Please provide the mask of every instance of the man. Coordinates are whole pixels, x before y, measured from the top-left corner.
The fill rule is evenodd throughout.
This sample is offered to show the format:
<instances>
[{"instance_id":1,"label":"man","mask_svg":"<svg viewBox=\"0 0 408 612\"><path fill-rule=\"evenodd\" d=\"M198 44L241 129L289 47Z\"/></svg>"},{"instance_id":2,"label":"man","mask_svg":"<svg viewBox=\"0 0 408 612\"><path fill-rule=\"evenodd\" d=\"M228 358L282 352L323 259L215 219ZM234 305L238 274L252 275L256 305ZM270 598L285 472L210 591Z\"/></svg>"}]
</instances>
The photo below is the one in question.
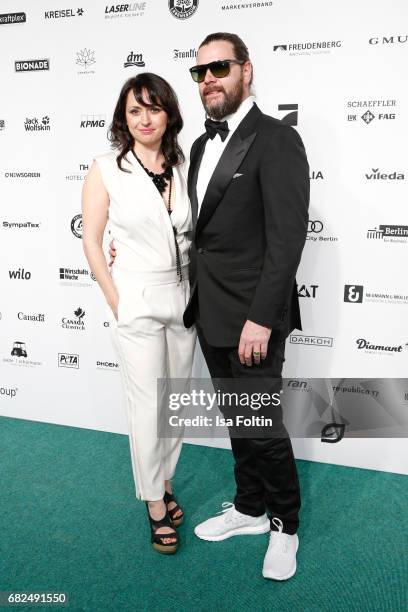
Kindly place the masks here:
<instances>
[{"instance_id":1,"label":"man","mask_svg":"<svg viewBox=\"0 0 408 612\"><path fill-rule=\"evenodd\" d=\"M261 112L251 96L252 66L246 46L236 34L218 33L208 35L199 47L196 66L190 69L208 117L205 123L206 132L195 141L191 150L188 184L194 224L190 263L191 298L184 314L185 327L196 325L201 348L212 378L228 391L236 381L246 382L261 381L259 390L271 390L280 385L286 337L296 327L301 330L300 315L295 277L307 233L309 190L309 168L301 138L294 129ZM216 542L235 535L265 533L272 529L263 567L263 577L281 580L288 579L295 574L300 502L299 482L291 444L278 410L275 434L250 436L235 429L231 435L231 445L235 461L236 497L229 509L197 526L194 531L199 538ZM270 523L265 510L272 514Z\"/></svg>"}]
</instances>

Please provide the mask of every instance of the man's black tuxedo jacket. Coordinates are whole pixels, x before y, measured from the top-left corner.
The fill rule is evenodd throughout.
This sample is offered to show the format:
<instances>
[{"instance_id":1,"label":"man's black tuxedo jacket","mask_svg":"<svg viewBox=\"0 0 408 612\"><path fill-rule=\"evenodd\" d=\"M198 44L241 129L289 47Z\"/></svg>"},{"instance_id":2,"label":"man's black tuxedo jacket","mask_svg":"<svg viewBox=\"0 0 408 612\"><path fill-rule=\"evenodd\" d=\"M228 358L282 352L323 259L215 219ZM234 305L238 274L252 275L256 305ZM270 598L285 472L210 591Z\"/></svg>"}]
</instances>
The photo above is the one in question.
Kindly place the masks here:
<instances>
[{"instance_id":1,"label":"man's black tuxedo jacket","mask_svg":"<svg viewBox=\"0 0 408 612\"><path fill-rule=\"evenodd\" d=\"M204 134L195 141L191 150L188 185L193 217L193 239L190 255L190 275L191 297L184 314L184 323L187 328L195 323L198 304L200 324L207 342L214 346L238 346L243 326L247 319L272 329L273 337L286 337L295 327L301 329L299 305L295 278L307 232L309 193L309 168L303 143L297 131L276 119L263 114L255 104L230 138L212 176L203 200L199 216L196 188L198 171L208 136Z\"/></svg>"}]
</instances>

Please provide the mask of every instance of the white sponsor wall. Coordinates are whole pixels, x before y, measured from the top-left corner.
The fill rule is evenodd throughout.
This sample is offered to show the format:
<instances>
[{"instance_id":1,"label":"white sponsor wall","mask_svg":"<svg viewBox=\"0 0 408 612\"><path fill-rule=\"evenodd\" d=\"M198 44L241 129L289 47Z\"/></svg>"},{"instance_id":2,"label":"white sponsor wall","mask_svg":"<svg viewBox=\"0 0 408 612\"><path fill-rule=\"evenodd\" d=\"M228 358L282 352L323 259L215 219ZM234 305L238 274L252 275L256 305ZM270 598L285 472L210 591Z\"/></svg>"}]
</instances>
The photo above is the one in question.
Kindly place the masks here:
<instances>
[{"instance_id":1,"label":"white sponsor wall","mask_svg":"<svg viewBox=\"0 0 408 612\"><path fill-rule=\"evenodd\" d=\"M140 71L154 71L170 81L179 96L185 122L181 141L187 154L194 139L203 131L204 112L187 68L195 64L195 50L207 33L215 31L237 32L248 45L255 69L254 89L260 109L297 127L305 143L311 170L311 199L308 237L298 275L304 330L289 337L284 374L288 377L405 377L408 371L407 330L408 281L405 270L408 252L407 163L404 148L408 124L406 73L408 8L403 0L344 2L334 7L323 0L246 2L227 0L149 0L115 5L99 1L21 2L0 0L0 161L1 231L0 410L1 415L115 432L127 433L117 361L105 318L104 299L88 268L81 244L80 197L83 179L94 156L109 149L106 134L118 93L125 80ZM300 439L293 440L296 457L408 474L408 457L404 439L345 439L336 444ZM195 376L208 375L201 353L196 350ZM225 440L205 440L206 444L227 445Z\"/></svg>"}]
</instances>

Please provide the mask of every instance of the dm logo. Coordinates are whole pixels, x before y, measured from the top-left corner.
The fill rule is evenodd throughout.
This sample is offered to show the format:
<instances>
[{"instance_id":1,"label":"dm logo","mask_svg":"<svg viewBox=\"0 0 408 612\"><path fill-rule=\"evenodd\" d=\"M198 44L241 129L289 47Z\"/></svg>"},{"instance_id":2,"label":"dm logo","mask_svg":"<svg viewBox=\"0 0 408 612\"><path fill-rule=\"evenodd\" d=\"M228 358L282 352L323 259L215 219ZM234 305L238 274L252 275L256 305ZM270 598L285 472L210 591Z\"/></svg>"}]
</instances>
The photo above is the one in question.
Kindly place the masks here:
<instances>
[{"instance_id":1,"label":"dm logo","mask_svg":"<svg viewBox=\"0 0 408 612\"><path fill-rule=\"evenodd\" d=\"M169 9L172 15L177 18L183 20L188 18L192 16L196 11L198 7L198 0L169 0Z\"/></svg>"}]
</instances>

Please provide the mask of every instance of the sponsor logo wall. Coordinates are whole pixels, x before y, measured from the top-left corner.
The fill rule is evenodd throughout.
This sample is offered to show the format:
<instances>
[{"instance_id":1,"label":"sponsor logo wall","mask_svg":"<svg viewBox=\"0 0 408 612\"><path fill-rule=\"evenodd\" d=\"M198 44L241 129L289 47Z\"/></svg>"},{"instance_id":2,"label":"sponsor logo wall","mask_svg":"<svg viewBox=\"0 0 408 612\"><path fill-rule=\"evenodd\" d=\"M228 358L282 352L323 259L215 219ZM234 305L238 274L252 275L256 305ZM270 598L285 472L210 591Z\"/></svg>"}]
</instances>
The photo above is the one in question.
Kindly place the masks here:
<instances>
[{"instance_id":1,"label":"sponsor logo wall","mask_svg":"<svg viewBox=\"0 0 408 612\"><path fill-rule=\"evenodd\" d=\"M205 34L214 31L235 31L247 42L254 65L254 87L259 108L300 132L307 150L310 168L311 201L306 241L297 279L303 330L294 330L288 339L284 374L288 377L405 377L408 370L408 282L405 270L408 255L407 172L405 135L408 128L408 98L403 78L408 35L400 28L402 14L408 17L408 8L403 0L395 0L392 15L381 0L364 0L353 8L353 31L347 7L338 7L335 32L328 14L310 4L305 22L294 1L175 0L77 4L71 1L55 6L42 2L16 5L0 14L0 32L6 51L0 59L3 86L0 104L0 183L2 206L0 233L2 239L0 325L0 414L126 433L127 428L120 381L118 360L111 339L112 316L82 251L81 187L95 156L110 149L107 133L119 92L125 80L139 72L152 71L169 80L178 95L184 121L181 142L187 156L193 140L203 132L204 112L188 69L197 62L197 50ZM195 374L207 372L199 349L195 361ZM338 462L347 463L347 456L339 454ZM107 253L108 231L104 243Z\"/></svg>"}]
</instances>

